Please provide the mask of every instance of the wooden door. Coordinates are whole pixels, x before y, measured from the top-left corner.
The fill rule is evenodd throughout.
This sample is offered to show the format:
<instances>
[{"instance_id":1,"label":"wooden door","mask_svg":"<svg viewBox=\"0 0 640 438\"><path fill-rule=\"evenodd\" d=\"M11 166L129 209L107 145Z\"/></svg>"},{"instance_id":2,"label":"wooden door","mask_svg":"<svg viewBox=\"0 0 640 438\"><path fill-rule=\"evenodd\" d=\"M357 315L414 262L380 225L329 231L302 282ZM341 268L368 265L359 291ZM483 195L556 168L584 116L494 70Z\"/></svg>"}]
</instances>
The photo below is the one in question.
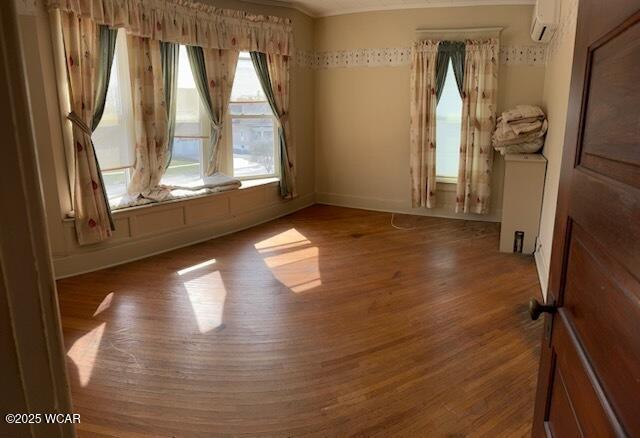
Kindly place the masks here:
<instances>
[{"instance_id":1,"label":"wooden door","mask_svg":"<svg viewBox=\"0 0 640 438\"><path fill-rule=\"evenodd\" d=\"M555 304L557 310L546 317L533 427L533 436L575 437L640 436L640 0L580 0L567 125L551 263L548 304Z\"/></svg>"}]
</instances>

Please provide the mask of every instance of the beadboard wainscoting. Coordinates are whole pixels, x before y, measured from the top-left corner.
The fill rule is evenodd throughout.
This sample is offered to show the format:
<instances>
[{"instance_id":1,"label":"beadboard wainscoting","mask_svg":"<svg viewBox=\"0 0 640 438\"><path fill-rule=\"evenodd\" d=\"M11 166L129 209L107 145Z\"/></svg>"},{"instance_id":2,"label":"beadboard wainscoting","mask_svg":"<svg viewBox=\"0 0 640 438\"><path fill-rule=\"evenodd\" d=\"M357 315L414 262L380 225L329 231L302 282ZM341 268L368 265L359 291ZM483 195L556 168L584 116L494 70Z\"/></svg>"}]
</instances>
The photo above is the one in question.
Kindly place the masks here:
<instances>
[{"instance_id":1,"label":"beadboard wainscoting","mask_svg":"<svg viewBox=\"0 0 640 438\"><path fill-rule=\"evenodd\" d=\"M113 215L116 229L112 238L103 243L82 247L77 244L73 220L65 221L64 230L65 251L52 254L56 278L63 278L128 262L214 238L254 226L291 213L314 204L314 193L307 194L293 200L287 201L280 200L278 182L272 182L220 193L115 211Z\"/></svg>"}]
</instances>

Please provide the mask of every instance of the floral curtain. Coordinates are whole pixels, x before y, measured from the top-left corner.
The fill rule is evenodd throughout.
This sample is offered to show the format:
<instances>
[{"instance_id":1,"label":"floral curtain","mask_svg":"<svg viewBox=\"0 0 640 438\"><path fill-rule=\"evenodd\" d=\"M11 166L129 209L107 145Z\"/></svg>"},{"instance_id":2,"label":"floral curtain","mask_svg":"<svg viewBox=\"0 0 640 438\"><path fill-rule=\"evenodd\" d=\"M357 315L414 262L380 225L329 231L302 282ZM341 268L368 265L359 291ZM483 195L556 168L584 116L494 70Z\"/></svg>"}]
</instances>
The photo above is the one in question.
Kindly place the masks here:
<instances>
[{"instance_id":1,"label":"floral curtain","mask_svg":"<svg viewBox=\"0 0 640 438\"><path fill-rule=\"evenodd\" d=\"M435 140L436 107L437 103L436 88L436 67L438 42L426 40L416 42L412 48L410 90L410 166L412 185L412 204L414 208L421 207L434 208L436 199Z\"/></svg>"},{"instance_id":2,"label":"floral curtain","mask_svg":"<svg viewBox=\"0 0 640 438\"><path fill-rule=\"evenodd\" d=\"M128 191L129 195L133 197L142 196L150 199L159 200L164 199L169 193L169 188L159 187L160 180L165 170L170 157L169 148L168 115L164 79L162 72L162 60L160 43L155 40L127 34L127 43L131 81L131 88L133 107L135 142L135 163Z\"/></svg>"},{"instance_id":3,"label":"floral curtain","mask_svg":"<svg viewBox=\"0 0 640 438\"><path fill-rule=\"evenodd\" d=\"M278 131L280 147L279 151L280 159L280 194L282 198L291 199L297 196L295 176L295 151L290 131L289 120L289 76L290 60L289 56L251 52L251 57L263 90L272 109L278 120Z\"/></svg>"},{"instance_id":4,"label":"floral curtain","mask_svg":"<svg viewBox=\"0 0 640 438\"><path fill-rule=\"evenodd\" d=\"M237 50L203 49L201 47L187 46L187 51L194 79L202 101L208 112L211 124L210 146L206 172L209 176L219 171L221 163L221 150L219 146L223 126L229 104L239 54Z\"/></svg>"},{"instance_id":5,"label":"floral curtain","mask_svg":"<svg viewBox=\"0 0 640 438\"><path fill-rule=\"evenodd\" d=\"M289 19L271 16L255 15L240 11L222 9L201 3L184 0L48 0L49 8L70 12L82 17L91 18L95 23L107 25L114 28L125 27L128 34L160 41L165 41L208 48L227 49L242 51L255 51L285 55L292 55L294 51L292 25Z\"/></svg>"},{"instance_id":6,"label":"floral curtain","mask_svg":"<svg viewBox=\"0 0 640 438\"><path fill-rule=\"evenodd\" d=\"M106 86L101 93L100 79L109 74L105 71L111 68L111 62L101 58L110 49L102 44L109 44L109 38L100 38L100 29L93 20L79 17L72 13L61 13L61 21L68 78L71 111L67 118L72 122L74 170L73 196L76 231L79 244L84 245L102 241L110 237L114 228L108 201L94 147L91 138L94 117L99 117L95 110L104 107L104 102L95 103L97 99L104 99L106 95Z\"/></svg>"},{"instance_id":7,"label":"floral curtain","mask_svg":"<svg viewBox=\"0 0 640 438\"><path fill-rule=\"evenodd\" d=\"M491 175L493 158L491 143L491 135L494 129L497 97L498 60L499 47L497 38L488 40L469 40L466 44L463 90L463 105L461 141L456 200L456 212L484 214L489 212Z\"/></svg>"}]
</instances>

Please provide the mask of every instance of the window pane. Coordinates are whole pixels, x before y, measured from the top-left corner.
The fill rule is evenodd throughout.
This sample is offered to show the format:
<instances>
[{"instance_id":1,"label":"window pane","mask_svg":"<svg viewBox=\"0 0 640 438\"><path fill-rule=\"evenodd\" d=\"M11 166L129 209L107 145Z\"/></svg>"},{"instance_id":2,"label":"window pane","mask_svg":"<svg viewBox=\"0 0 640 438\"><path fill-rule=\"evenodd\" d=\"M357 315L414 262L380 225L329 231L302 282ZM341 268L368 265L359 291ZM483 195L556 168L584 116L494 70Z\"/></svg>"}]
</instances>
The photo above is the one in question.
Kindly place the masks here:
<instances>
[{"instance_id":1,"label":"window pane","mask_svg":"<svg viewBox=\"0 0 640 438\"><path fill-rule=\"evenodd\" d=\"M178 69L176 111L176 124L175 135L180 136L208 136L208 131L202 119L206 116L200 97L195 85L186 49L184 46L180 46Z\"/></svg>"},{"instance_id":2,"label":"window pane","mask_svg":"<svg viewBox=\"0 0 640 438\"><path fill-rule=\"evenodd\" d=\"M460 97L451 63L449 63L447 74L442 94L437 107L436 130L436 176L457 177L458 173L459 153L461 133L461 125L462 101Z\"/></svg>"},{"instance_id":3,"label":"window pane","mask_svg":"<svg viewBox=\"0 0 640 438\"><path fill-rule=\"evenodd\" d=\"M271 116L273 113L268 103L266 102L245 102L241 103L230 103L230 113L233 115L267 115Z\"/></svg>"},{"instance_id":4,"label":"window pane","mask_svg":"<svg viewBox=\"0 0 640 438\"><path fill-rule=\"evenodd\" d=\"M202 168L201 163L203 140L201 139L176 138L174 142L172 159L170 164L162 179L161 183L167 185L176 185L183 186L200 179L202 174Z\"/></svg>"},{"instance_id":5,"label":"window pane","mask_svg":"<svg viewBox=\"0 0 640 438\"><path fill-rule=\"evenodd\" d=\"M122 169L122 170L102 172L103 180L106 192L109 199L120 197L125 195L127 190L128 177L127 176L127 169Z\"/></svg>"},{"instance_id":6,"label":"window pane","mask_svg":"<svg viewBox=\"0 0 640 438\"><path fill-rule=\"evenodd\" d=\"M101 169L106 170L128 166L132 166L134 158L133 149L134 141L131 99L126 44L125 31L120 31L117 36L114 60L112 67L103 116L97 128L93 133L92 138Z\"/></svg>"},{"instance_id":7,"label":"window pane","mask_svg":"<svg viewBox=\"0 0 640 438\"><path fill-rule=\"evenodd\" d=\"M275 121L273 117L256 117L254 118L233 118L232 123L233 151L234 177L249 177L275 175L275 150L274 143Z\"/></svg>"},{"instance_id":8,"label":"window pane","mask_svg":"<svg viewBox=\"0 0 640 438\"><path fill-rule=\"evenodd\" d=\"M231 97L231 101L267 101L265 96L254 68L248 52L241 52L237 65Z\"/></svg>"}]
</instances>

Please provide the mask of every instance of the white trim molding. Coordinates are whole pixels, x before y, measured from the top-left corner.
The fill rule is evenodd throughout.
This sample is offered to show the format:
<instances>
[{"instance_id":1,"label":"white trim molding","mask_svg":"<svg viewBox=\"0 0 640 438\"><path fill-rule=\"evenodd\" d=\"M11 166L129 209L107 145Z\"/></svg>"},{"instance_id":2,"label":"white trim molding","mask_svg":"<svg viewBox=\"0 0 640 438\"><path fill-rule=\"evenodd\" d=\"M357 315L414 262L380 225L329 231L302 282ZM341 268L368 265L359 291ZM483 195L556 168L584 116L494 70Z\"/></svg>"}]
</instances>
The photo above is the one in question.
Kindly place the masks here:
<instances>
[{"instance_id":1,"label":"white trim molding","mask_svg":"<svg viewBox=\"0 0 640 438\"><path fill-rule=\"evenodd\" d=\"M398 48L367 48L316 52L305 50L296 50L296 62L298 66L313 69L352 68L363 67L389 67L406 66L410 64L411 52L411 47L400 47ZM500 48L500 64L511 65L545 66L546 54L546 45L504 46Z\"/></svg>"},{"instance_id":2,"label":"white trim molding","mask_svg":"<svg viewBox=\"0 0 640 438\"><path fill-rule=\"evenodd\" d=\"M502 215L502 210L493 211L487 215L455 213L455 204L443 204L434 209L418 208L412 208L409 202L401 200L366 197L334 193L320 192L315 195L316 204L320 204L359 209L391 213L444 218L499 223Z\"/></svg>"},{"instance_id":3,"label":"white trim molding","mask_svg":"<svg viewBox=\"0 0 640 438\"><path fill-rule=\"evenodd\" d=\"M337 7L323 10L319 10L310 5L308 1L292 0L244 0L249 3L252 3L286 7L300 11L312 17L326 17L358 13L381 11L413 9L438 8L465 7L474 6L490 6L531 5L535 3L535 0L427 0L404 0L400 3L396 4L392 2L384 2L387 4L371 4L367 5L364 1L360 2L357 7ZM325 0L316 0L322 2Z\"/></svg>"}]
</instances>

